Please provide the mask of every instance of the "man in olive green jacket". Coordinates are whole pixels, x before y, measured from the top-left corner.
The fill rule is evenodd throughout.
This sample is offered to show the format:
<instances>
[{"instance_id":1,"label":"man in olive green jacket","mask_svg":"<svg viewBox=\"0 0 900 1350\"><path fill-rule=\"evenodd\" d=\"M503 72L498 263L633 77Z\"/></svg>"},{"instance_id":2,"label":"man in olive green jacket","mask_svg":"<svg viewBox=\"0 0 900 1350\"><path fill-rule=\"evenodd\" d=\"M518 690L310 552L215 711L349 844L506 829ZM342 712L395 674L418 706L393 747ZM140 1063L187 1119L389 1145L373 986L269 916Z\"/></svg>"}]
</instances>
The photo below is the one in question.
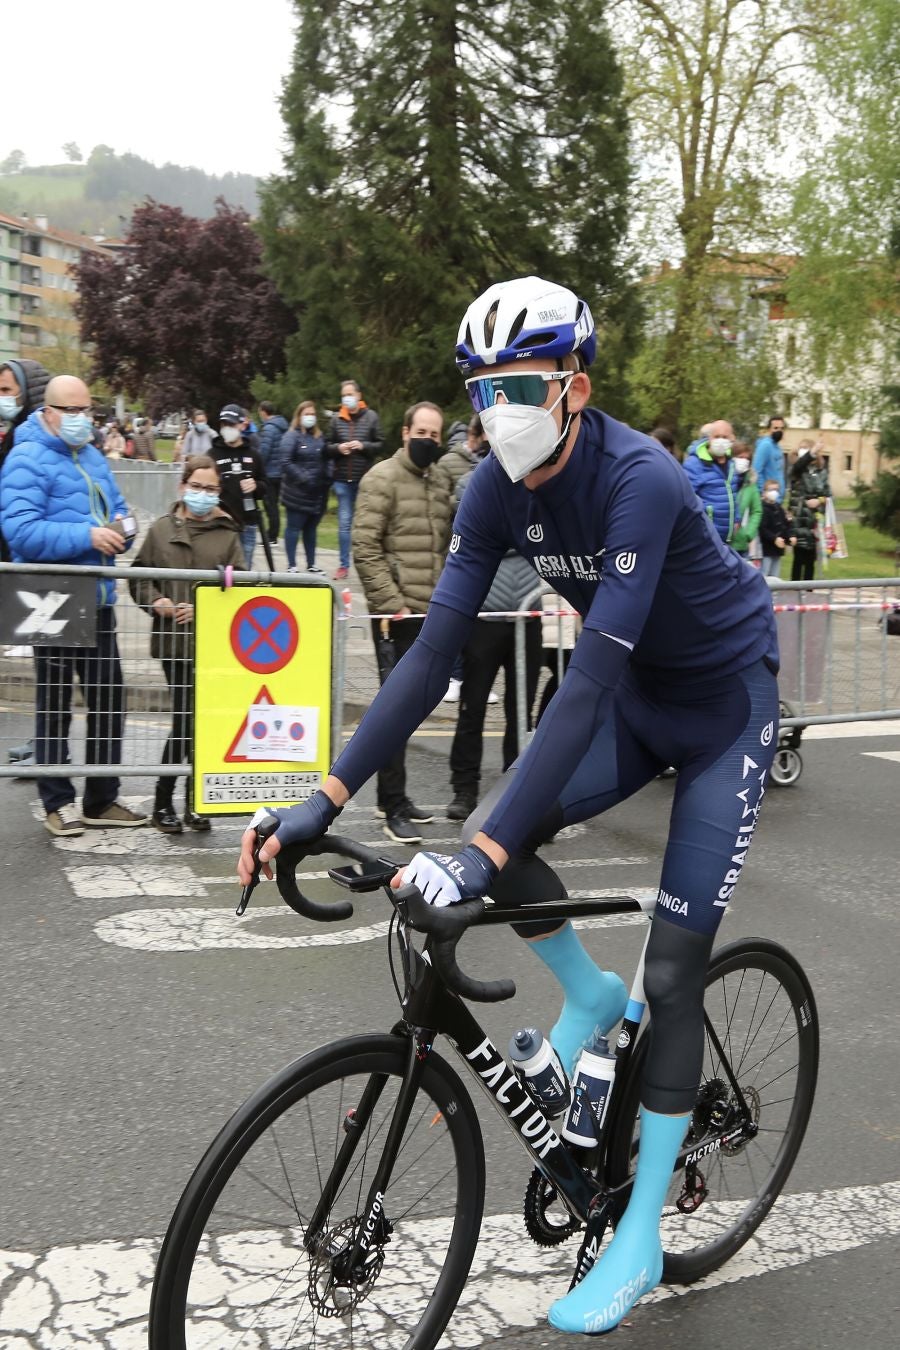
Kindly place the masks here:
<instances>
[{"instance_id":1,"label":"man in olive green jacket","mask_svg":"<svg viewBox=\"0 0 900 1350\"><path fill-rule=\"evenodd\" d=\"M360 482L352 532L353 557L370 613L387 616L372 621L380 679L405 654L417 636L424 615L445 560L449 544L452 513L449 477L437 463L441 454L442 412L434 403L420 402L405 412L401 446L392 457L375 465ZM377 775L377 808L386 817L385 834L401 843L422 842L421 826L433 817L412 803L406 793L405 748Z\"/></svg>"}]
</instances>

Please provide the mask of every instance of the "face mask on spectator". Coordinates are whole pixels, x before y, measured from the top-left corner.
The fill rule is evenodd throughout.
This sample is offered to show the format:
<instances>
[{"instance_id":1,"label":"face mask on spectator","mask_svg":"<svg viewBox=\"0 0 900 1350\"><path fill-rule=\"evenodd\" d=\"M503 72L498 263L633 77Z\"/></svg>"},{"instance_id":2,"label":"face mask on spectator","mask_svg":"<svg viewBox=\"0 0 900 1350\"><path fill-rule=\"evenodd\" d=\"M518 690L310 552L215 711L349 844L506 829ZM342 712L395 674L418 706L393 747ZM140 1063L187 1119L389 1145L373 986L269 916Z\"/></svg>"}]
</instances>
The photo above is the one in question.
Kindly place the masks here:
<instances>
[{"instance_id":1,"label":"face mask on spectator","mask_svg":"<svg viewBox=\"0 0 900 1350\"><path fill-rule=\"evenodd\" d=\"M71 447L77 449L82 447L93 439L93 421L84 413L62 413L59 435L64 442Z\"/></svg>"},{"instance_id":2,"label":"face mask on spectator","mask_svg":"<svg viewBox=\"0 0 900 1350\"><path fill-rule=\"evenodd\" d=\"M205 419L198 418L194 419L193 426L195 430L203 430L207 424Z\"/></svg>"},{"instance_id":3,"label":"face mask on spectator","mask_svg":"<svg viewBox=\"0 0 900 1350\"><path fill-rule=\"evenodd\" d=\"M353 395L344 395L341 400L344 407L349 411L354 411L357 409L359 401L357 396Z\"/></svg>"},{"instance_id":4,"label":"face mask on spectator","mask_svg":"<svg viewBox=\"0 0 900 1350\"><path fill-rule=\"evenodd\" d=\"M19 409L19 404L17 398L13 395L2 395L0 398L0 420L11 422L17 416Z\"/></svg>"},{"instance_id":5,"label":"face mask on spectator","mask_svg":"<svg viewBox=\"0 0 900 1350\"><path fill-rule=\"evenodd\" d=\"M780 442L783 436L783 430L778 429L771 432L771 438L776 444Z\"/></svg>"},{"instance_id":6,"label":"face mask on spectator","mask_svg":"<svg viewBox=\"0 0 900 1350\"><path fill-rule=\"evenodd\" d=\"M236 445L241 439L241 434L240 429L232 425L226 425L222 427L222 437L228 445Z\"/></svg>"},{"instance_id":7,"label":"face mask on spectator","mask_svg":"<svg viewBox=\"0 0 900 1350\"><path fill-rule=\"evenodd\" d=\"M424 470L434 463L441 457L443 450L440 444L427 437L409 438L407 446L410 459L415 466Z\"/></svg>"},{"instance_id":8,"label":"face mask on spectator","mask_svg":"<svg viewBox=\"0 0 900 1350\"><path fill-rule=\"evenodd\" d=\"M316 424L316 414L304 414L301 420L303 428L310 430L314 428Z\"/></svg>"},{"instance_id":9,"label":"face mask on spectator","mask_svg":"<svg viewBox=\"0 0 900 1350\"><path fill-rule=\"evenodd\" d=\"M774 503L778 501L778 492L776 488L771 490L767 490L764 494L764 499L768 502Z\"/></svg>"},{"instance_id":10,"label":"face mask on spectator","mask_svg":"<svg viewBox=\"0 0 900 1350\"><path fill-rule=\"evenodd\" d=\"M185 505L192 514L199 516L206 516L219 504L219 494L211 494L201 490L186 489L183 494L183 500Z\"/></svg>"},{"instance_id":11,"label":"face mask on spectator","mask_svg":"<svg viewBox=\"0 0 900 1350\"><path fill-rule=\"evenodd\" d=\"M729 457L732 452L732 448L731 441L726 437L713 437L709 443L710 453L715 457Z\"/></svg>"},{"instance_id":12,"label":"face mask on spectator","mask_svg":"<svg viewBox=\"0 0 900 1350\"><path fill-rule=\"evenodd\" d=\"M736 472L740 475L746 473L750 466L750 460L746 457L741 456L733 458L733 461Z\"/></svg>"}]
</instances>

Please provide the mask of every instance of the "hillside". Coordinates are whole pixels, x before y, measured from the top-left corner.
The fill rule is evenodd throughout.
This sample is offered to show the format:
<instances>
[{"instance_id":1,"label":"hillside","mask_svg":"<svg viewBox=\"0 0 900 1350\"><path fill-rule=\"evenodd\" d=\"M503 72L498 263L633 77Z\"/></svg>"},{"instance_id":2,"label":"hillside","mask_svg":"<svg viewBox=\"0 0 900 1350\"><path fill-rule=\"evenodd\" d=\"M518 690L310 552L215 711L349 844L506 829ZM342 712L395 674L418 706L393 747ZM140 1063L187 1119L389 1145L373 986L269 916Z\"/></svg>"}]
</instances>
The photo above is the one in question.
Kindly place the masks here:
<instances>
[{"instance_id":1,"label":"hillside","mask_svg":"<svg viewBox=\"0 0 900 1350\"><path fill-rule=\"evenodd\" d=\"M45 214L57 226L86 234L121 235L135 206L148 197L183 209L191 215L206 219L214 214L216 197L223 196L230 205L242 206L255 216L258 206L257 179L251 174L210 175L197 168L166 164L160 167L134 154L117 155L109 146L97 146L86 162L24 167L21 171L0 173L0 211L15 215Z\"/></svg>"}]
</instances>

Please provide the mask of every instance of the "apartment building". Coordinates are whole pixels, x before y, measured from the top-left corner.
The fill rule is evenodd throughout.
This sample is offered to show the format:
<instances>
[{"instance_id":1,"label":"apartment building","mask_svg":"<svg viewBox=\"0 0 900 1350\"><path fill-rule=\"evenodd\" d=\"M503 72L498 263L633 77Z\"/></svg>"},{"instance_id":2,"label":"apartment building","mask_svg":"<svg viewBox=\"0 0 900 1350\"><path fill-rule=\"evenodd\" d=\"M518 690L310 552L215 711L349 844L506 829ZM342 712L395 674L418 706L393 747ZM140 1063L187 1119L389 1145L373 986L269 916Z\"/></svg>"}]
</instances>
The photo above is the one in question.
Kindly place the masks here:
<instances>
[{"instance_id":1,"label":"apartment building","mask_svg":"<svg viewBox=\"0 0 900 1350\"><path fill-rule=\"evenodd\" d=\"M31 355L56 346L77 346L79 327L73 308L78 293L72 270L86 251L104 253L108 251L103 243L73 232L53 227L45 216L15 217L0 213L0 359Z\"/></svg>"}]
</instances>

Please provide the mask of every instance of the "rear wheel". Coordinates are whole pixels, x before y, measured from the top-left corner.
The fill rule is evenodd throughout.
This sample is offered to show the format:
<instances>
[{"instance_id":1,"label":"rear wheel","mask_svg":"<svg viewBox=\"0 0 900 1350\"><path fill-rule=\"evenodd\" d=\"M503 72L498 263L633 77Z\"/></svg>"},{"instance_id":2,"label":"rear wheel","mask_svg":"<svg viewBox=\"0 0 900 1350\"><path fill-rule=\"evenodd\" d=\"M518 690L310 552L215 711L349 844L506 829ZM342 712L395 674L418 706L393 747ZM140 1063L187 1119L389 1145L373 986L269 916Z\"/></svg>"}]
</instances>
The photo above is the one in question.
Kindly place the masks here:
<instances>
[{"instance_id":1,"label":"rear wheel","mask_svg":"<svg viewBox=\"0 0 900 1350\"><path fill-rule=\"evenodd\" d=\"M705 1276L731 1257L759 1227L785 1183L801 1145L813 1103L818 1069L818 1018L813 994L802 968L783 948L764 939L745 939L721 948L711 959L704 1007L748 1110L746 1120L722 1059L707 1029L700 1088L685 1146L695 1146L701 1156L672 1175L661 1224L664 1261L663 1280L687 1284ZM649 1041L643 1036L635 1051L611 1145L611 1177L619 1183L634 1170L640 1143L639 1109L640 1081ZM722 1133L735 1133L743 1122L745 1128L731 1144L721 1143Z\"/></svg>"},{"instance_id":2,"label":"rear wheel","mask_svg":"<svg viewBox=\"0 0 900 1350\"><path fill-rule=\"evenodd\" d=\"M357 1347L361 1350L429 1350L437 1344L464 1286L478 1238L484 1198L484 1155L479 1125L470 1098L450 1065L432 1053L426 1063L374 1231L363 1252L356 1240L367 1217L367 1195L379 1163L408 1061L410 1043L399 1035L352 1038L321 1049L288 1067L237 1111L202 1159L174 1214L158 1262L150 1313L150 1350L299 1350L308 1347ZM339 1184L316 1232L310 1223L339 1154L344 1158Z\"/></svg>"}]
</instances>

